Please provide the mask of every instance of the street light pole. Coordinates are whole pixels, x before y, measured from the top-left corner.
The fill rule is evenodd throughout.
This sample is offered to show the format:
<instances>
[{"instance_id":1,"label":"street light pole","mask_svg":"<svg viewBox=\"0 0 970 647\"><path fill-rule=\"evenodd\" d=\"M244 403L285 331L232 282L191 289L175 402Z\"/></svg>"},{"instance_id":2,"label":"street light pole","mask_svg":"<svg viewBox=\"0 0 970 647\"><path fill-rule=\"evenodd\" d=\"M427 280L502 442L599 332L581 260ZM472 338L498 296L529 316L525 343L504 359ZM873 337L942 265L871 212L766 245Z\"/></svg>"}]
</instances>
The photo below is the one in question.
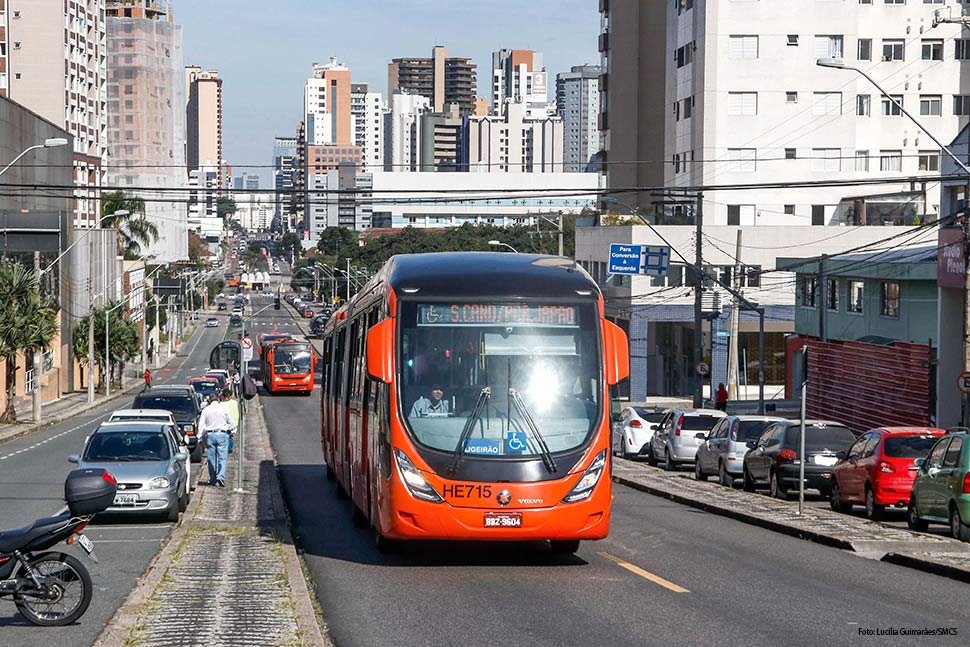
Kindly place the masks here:
<instances>
[{"instance_id":1,"label":"street light pole","mask_svg":"<svg viewBox=\"0 0 970 647\"><path fill-rule=\"evenodd\" d=\"M510 245L505 243L498 240L489 240L487 245L494 246L502 246L507 248L514 253L519 253L515 248Z\"/></svg>"},{"instance_id":2,"label":"street light pole","mask_svg":"<svg viewBox=\"0 0 970 647\"><path fill-rule=\"evenodd\" d=\"M0 176L7 172L10 168L31 151L42 148L50 148L64 146L68 144L68 140L65 138L48 138L41 144L33 145L27 148L18 155L1 170L0 171Z\"/></svg>"}]
</instances>

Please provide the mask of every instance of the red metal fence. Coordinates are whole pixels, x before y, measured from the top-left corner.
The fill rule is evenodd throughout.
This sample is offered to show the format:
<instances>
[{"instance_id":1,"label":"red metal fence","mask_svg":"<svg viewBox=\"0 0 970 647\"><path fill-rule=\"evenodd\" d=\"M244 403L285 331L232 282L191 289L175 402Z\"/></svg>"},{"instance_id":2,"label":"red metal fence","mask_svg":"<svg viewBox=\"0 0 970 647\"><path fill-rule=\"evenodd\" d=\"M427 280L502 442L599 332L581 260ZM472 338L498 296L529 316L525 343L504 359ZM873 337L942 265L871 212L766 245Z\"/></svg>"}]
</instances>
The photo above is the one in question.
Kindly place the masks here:
<instances>
[{"instance_id":1,"label":"red metal fence","mask_svg":"<svg viewBox=\"0 0 970 647\"><path fill-rule=\"evenodd\" d=\"M814 338L789 337L788 354L801 351L803 344L808 346L807 416L811 418L838 421L859 432L881 426L925 426L930 424L931 350L928 345L898 342L890 346L852 341L835 341L823 343Z\"/></svg>"}]
</instances>

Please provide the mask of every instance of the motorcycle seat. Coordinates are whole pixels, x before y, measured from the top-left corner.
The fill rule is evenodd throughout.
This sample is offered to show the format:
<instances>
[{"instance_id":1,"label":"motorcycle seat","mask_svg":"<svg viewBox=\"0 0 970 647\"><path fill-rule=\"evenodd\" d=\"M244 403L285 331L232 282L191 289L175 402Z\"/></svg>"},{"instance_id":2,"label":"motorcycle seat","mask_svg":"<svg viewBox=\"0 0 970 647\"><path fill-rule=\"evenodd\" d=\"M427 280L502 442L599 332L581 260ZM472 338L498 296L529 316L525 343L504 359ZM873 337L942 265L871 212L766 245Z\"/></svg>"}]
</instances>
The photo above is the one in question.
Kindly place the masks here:
<instances>
[{"instance_id":1,"label":"motorcycle seat","mask_svg":"<svg viewBox=\"0 0 970 647\"><path fill-rule=\"evenodd\" d=\"M39 519L28 525L20 528L7 531L0 531L0 553L8 553L20 549L41 536L66 524L71 518L71 514L63 514L57 516Z\"/></svg>"}]
</instances>

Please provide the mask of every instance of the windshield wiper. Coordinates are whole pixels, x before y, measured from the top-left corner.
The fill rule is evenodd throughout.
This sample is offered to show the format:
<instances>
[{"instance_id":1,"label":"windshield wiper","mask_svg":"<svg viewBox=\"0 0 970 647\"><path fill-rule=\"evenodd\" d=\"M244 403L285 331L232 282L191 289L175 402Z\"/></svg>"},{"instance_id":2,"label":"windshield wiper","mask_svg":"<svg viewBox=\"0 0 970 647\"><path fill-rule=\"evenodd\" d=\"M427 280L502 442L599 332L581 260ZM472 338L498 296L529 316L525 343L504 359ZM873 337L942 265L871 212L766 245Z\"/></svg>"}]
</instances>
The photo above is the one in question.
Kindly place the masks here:
<instances>
[{"instance_id":1,"label":"windshield wiper","mask_svg":"<svg viewBox=\"0 0 970 647\"><path fill-rule=\"evenodd\" d=\"M557 469L556 464L548 447L538 427L534 421L526 405L518 392L515 389L509 388L509 399L526 423L533 435L544 463L550 473L555 473Z\"/></svg>"},{"instance_id":2,"label":"windshield wiper","mask_svg":"<svg viewBox=\"0 0 970 647\"><path fill-rule=\"evenodd\" d=\"M453 474L457 472L465 452L465 447L467 442L470 437L475 425L479 419L491 394L490 387L486 387L481 390L479 397L473 410L467 419L457 445L454 451L452 461L449 467L449 472Z\"/></svg>"}]
</instances>

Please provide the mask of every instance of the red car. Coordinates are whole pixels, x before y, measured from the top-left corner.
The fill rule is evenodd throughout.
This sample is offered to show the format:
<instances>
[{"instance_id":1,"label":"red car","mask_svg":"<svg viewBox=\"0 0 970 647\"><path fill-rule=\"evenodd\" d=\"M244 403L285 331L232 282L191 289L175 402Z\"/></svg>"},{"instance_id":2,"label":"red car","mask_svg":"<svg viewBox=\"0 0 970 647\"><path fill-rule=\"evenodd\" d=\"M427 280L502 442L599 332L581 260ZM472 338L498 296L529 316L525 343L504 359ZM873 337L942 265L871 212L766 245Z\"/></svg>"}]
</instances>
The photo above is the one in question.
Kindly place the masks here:
<instances>
[{"instance_id":1,"label":"red car","mask_svg":"<svg viewBox=\"0 0 970 647\"><path fill-rule=\"evenodd\" d=\"M909 503L912 486L916 476L915 460L926 456L938 438L946 433L943 429L928 427L885 427L871 430L859 438L844 455L840 452L839 461L834 468L833 481L830 503L832 509L841 512L850 512L854 504L865 505L867 518L874 520L882 519L887 507L906 509Z\"/></svg>"}]
</instances>

